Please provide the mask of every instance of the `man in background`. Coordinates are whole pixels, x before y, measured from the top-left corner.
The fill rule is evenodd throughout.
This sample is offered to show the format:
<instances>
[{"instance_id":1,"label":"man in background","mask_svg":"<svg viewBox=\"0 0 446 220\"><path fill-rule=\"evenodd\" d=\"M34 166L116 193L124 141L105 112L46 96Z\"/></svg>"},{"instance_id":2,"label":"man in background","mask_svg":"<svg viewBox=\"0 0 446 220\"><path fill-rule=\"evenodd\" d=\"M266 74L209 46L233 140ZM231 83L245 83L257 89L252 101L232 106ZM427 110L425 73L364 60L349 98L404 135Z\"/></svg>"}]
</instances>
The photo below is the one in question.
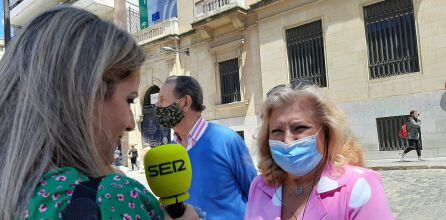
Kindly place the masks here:
<instances>
[{"instance_id":1,"label":"man in background","mask_svg":"<svg viewBox=\"0 0 446 220\"><path fill-rule=\"evenodd\" d=\"M192 168L192 183L189 191L190 198L187 202L200 208L207 214L207 219L243 219L245 211L250 185L256 173L252 160L247 147L242 138L232 130L226 127L206 121L201 114L204 109L202 88L196 80L189 76L170 76L160 89L156 113L161 125L174 130L173 141L185 147L190 157Z\"/></svg>"}]
</instances>

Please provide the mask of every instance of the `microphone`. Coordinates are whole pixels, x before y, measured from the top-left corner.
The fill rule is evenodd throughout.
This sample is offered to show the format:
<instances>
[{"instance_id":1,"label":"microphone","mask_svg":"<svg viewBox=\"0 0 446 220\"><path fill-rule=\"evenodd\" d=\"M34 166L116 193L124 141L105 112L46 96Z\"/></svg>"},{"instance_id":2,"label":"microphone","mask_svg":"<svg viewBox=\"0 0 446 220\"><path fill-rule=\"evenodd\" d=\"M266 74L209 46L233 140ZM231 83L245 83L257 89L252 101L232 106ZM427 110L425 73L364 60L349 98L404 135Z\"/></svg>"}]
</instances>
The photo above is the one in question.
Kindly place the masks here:
<instances>
[{"instance_id":1,"label":"microphone","mask_svg":"<svg viewBox=\"0 0 446 220\"><path fill-rule=\"evenodd\" d=\"M145 154L144 158L145 172L146 178L150 188L155 195L158 196L161 204L166 207L168 214L173 218L181 217L184 213L186 208L183 202L189 198L188 190L190 188L192 176L192 170L190 160L187 152L183 146L176 144L168 144L166 145L162 145L151 149Z\"/></svg>"}]
</instances>

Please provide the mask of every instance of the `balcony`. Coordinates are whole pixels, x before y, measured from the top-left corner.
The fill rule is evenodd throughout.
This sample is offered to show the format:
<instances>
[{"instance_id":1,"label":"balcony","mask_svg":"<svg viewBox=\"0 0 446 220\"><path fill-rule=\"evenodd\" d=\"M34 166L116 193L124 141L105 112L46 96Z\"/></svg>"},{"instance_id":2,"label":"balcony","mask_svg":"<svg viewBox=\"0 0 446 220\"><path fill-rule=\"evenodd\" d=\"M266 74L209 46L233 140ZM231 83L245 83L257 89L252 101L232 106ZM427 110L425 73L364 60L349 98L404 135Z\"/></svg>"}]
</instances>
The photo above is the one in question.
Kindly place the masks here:
<instances>
[{"instance_id":1,"label":"balcony","mask_svg":"<svg viewBox=\"0 0 446 220\"><path fill-rule=\"evenodd\" d=\"M247 10L245 7L245 0L202 0L195 3L195 11L194 20L192 26L203 40L208 40L213 38L217 35L223 34L223 32L215 32L222 27L226 27L224 32L227 33L245 28L247 16Z\"/></svg>"},{"instance_id":2,"label":"balcony","mask_svg":"<svg viewBox=\"0 0 446 220\"><path fill-rule=\"evenodd\" d=\"M245 8L245 4L244 0L201 0L203 1L196 2L195 5L195 11L194 22L200 21L207 18L211 17L215 15L229 10L237 7L244 8Z\"/></svg>"},{"instance_id":3,"label":"balcony","mask_svg":"<svg viewBox=\"0 0 446 220\"><path fill-rule=\"evenodd\" d=\"M10 0L10 21L11 25L16 26L23 26L30 22L34 17L45 11L58 5L60 0Z\"/></svg>"},{"instance_id":4,"label":"balcony","mask_svg":"<svg viewBox=\"0 0 446 220\"><path fill-rule=\"evenodd\" d=\"M112 15L114 8L114 0L80 0L72 2L72 6L84 9L93 13L97 15L102 18L109 19L114 15Z\"/></svg>"},{"instance_id":5,"label":"balcony","mask_svg":"<svg viewBox=\"0 0 446 220\"><path fill-rule=\"evenodd\" d=\"M170 19L160 22L148 28L140 30L134 33L133 34L136 39L138 44L141 45L145 44L164 37L171 35L178 35L179 33L178 22L178 18L170 18Z\"/></svg>"},{"instance_id":6,"label":"balcony","mask_svg":"<svg viewBox=\"0 0 446 220\"><path fill-rule=\"evenodd\" d=\"M24 26L32 20L36 16L47 10L48 10L60 4L66 4L71 5L75 7L82 8L91 12L97 15L102 18L106 18L109 14L113 12L114 6L114 0L9 0L10 4L10 19L11 25L16 26Z\"/></svg>"}]
</instances>

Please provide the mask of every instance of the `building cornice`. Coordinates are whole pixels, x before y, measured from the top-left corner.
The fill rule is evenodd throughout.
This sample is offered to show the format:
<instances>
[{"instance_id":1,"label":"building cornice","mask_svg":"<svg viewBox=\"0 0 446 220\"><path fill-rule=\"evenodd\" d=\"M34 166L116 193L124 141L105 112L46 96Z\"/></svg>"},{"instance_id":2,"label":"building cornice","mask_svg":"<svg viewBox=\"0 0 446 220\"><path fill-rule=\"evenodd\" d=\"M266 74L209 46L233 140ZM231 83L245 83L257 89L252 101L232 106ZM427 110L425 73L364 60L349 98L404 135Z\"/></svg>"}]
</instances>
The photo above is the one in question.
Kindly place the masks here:
<instances>
[{"instance_id":1,"label":"building cornice","mask_svg":"<svg viewBox=\"0 0 446 220\"><path fill-rule=\"evenodd\" d=\"M281 2L285 0L262 0L260 1L259 1L255 3L250 5L249 8L249 12L255 11L263 8L264 7L271 5L275 3Z\"/></svg>"}]
</instances>

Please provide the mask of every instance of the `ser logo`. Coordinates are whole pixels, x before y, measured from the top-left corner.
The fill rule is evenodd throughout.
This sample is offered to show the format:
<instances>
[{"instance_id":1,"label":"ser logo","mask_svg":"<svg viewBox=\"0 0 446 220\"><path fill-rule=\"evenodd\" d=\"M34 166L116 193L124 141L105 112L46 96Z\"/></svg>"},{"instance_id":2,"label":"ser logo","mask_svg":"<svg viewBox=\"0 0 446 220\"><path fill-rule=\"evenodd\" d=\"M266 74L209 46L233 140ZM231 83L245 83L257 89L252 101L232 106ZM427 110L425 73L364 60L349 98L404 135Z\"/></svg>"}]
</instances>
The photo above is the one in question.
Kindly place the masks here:
<instances>
[{"instance_id":1,"label":"ser logo","mask_svg":"<svg viewBox=\"0 0 446 220\"><path fill-rule=\"evenodd\" d=\"M149 177L153 177L165 175L177 172L185 171L186 169L184 160L180 159L180 160L171 161L155 165L149 166L148 169Z\"/></svg>"}]
</instances>

